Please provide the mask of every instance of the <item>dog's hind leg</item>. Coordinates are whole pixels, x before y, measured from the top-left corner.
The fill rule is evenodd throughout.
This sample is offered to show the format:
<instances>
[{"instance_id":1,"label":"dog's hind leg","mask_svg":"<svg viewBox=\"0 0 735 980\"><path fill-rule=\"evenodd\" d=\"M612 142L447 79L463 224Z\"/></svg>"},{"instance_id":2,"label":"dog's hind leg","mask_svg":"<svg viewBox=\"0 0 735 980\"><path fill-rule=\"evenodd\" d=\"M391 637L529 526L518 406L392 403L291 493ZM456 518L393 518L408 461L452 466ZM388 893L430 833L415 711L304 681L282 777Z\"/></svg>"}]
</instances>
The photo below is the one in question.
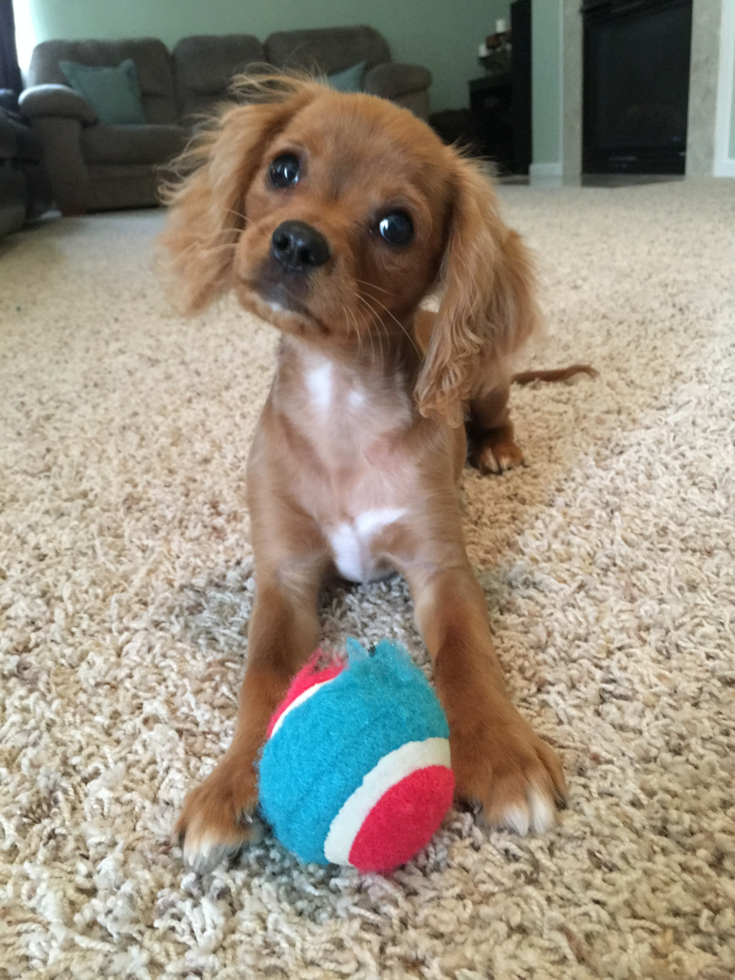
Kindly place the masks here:
<instances>
[{"instance_id":1,"label":"dog's hind leg","mask_svg":"<svg viewBox=\"0 0 735 980\"><path fill-rule=\"evenodd\" d=\"M486 391L474 395L470 402L470 415L466 424L468 440L468 460L483 474L490 473L499 474L523 464L524 460L523 454L516 442L508 404L511 385L506 382ZM566 368L520 372L512 376L510 383L525 385L536 381L547 382L562 382L582 373L594 378L598 376L598 372L588 364L575 364Z\"/></svg>"},{"instance_id":2,"label":"dog's hind leg","mask_svg":"<svg viewBox=\"0 0 735 980\"><path fill-rule=\"evenodd\" d=\"M500 474L524 463L523 453L515 441L514 427L510 417L508 402L510 390L507 383L475 397L470 401L470 415L466 425L468 441L468 458L470 463L482 473Z\"/></svg>"}]
</instances>

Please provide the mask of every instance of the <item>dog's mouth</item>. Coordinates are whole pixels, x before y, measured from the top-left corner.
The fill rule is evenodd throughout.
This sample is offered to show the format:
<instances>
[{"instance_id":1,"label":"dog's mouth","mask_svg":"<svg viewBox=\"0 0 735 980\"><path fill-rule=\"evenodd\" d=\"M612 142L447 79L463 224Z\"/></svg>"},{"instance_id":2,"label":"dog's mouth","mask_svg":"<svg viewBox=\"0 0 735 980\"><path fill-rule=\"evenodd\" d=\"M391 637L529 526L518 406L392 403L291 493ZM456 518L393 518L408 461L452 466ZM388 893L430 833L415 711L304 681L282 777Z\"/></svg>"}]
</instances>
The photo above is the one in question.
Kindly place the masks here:
<instances>
[{"instance_id":1,"label":"dog's mouth","mask_svg":"<svg viewBox=\"0 0 735 980\"><path fill-rule=\"evenodd\" d=\"M277 282L265 280L247 283L248 287L261 298L272 311L278 313L290 312L298 314L303 317L310 318L308 309L301 299L295 296L292 291L283 281Z\"/></svg>"},{"instance_id":2,"label":"dog's mouth","mask_svg":"<svg viewBox=\"0 0 735 980\"><path fill-rule=\"evenodd\" d=\"M273 256L270 255L243 278L243 284L249 292L256 295L273 313L291 313L307 319L314 319L307 305L310 288L309 276L303 274L285 273Z\"/></svg>"},{"instance_id":3,"label":"dog's mouth","mask_svg":"<svg viewBox=\"0 0 735 980\"><path fill-rule=\"evenodd\" d=\"M239 279L237 291L242 305L270 323L278 329L304 337L311 336L325 337L332 333L320 317L313 312L301 296L295 295L290 283L284 282L284 278L273 279L264 275L257 278L244 277ZM306 295L309 290L298 290Z\"/></svg>"}]
</instances>

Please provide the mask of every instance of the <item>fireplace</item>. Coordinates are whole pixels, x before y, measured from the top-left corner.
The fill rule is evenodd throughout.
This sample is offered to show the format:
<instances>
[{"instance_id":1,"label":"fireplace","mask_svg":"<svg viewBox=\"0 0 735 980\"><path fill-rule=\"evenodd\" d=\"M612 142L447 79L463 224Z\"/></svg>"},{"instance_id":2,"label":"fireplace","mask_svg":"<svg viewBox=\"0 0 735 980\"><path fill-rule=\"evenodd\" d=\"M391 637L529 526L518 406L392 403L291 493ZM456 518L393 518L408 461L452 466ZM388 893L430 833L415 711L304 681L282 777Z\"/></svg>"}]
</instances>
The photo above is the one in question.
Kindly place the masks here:
<instances>
[{"instance_id":1,"label":"fireplace","mask_svg":"<svg viewBox=\"0 0 735 980\"><path fill-rule=\"evenodd\" d=\"M634 173L684 174L685 167L692 13L692 0L584 0L582 8L584 31L583 108L583 173Z\"/></svg>"}]
</instances>

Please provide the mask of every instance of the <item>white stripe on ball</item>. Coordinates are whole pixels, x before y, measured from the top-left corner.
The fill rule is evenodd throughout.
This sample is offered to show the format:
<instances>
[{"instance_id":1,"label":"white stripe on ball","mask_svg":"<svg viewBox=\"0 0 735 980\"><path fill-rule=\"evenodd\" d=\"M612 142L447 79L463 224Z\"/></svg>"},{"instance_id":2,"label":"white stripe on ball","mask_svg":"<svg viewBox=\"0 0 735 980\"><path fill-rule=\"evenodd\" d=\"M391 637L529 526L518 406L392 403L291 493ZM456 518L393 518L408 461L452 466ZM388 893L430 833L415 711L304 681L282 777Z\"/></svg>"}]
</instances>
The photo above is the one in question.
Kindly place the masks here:
<instances>
[{"instance_id":1,"label":"white stripe on ball","mask_svg":"<svg viewBox=\"0 0 735 980\"><path fill-rule=\"evenodd\" d=\"M274 726L270 736L272 738L279 729L287 716L293 710L308 700L322 688L337 678L332 677L326 680L316 683L304 691L299 695L287 706L279 717Z\"/></svg>"},{"instance_id":2,"label":"white stripe on ball","mask_svg":"<svg viewBox=\"0 0 735 980\"><path fill-rule=\"evenodd\" d=\"M447 738L434 737L421 741L409 742L384 756L364 778L361 785L351 794L332 822L324 844L324 853L327 860L337 864L348 864L350 852L356 837L369 813L384 794L403 779L415 771L431 766L451 767L450 747Z\"/></svg>"}]
</instances>

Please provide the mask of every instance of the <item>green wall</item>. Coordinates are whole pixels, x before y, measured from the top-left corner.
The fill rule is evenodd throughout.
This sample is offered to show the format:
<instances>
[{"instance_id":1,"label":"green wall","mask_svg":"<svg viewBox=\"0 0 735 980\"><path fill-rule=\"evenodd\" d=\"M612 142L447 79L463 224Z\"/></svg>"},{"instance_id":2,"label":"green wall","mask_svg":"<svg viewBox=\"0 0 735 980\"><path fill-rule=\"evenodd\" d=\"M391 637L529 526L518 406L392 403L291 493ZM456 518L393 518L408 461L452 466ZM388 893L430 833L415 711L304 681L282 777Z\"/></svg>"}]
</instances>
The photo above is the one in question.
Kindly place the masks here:
<instances>
[{"instance_id":1,"label":"green wall","mask_svg":"<svg viewBox=\"0 0 735 980\"><path fill-rule=\"evenodd\" d=\"M389 42L394 60L424 65L432 71L434 80L431 92L432 111L468 105L467 81L483 73L476 56L479 45L494 28L496 18L508 16L509 0L14 0L15 7L27 7L37 41L53 38L105 38L155 35L171 47L180 38L191 34L248 33L263 39L275 30L368 23L382 32Z\"/></svg>"},{"instance_id":2,"label":"green wall","mask_svg":"<svg viewBox=\"0 0 735 980\"><path fill-rule=\"evenodd\" d=\"M734 61L733 68L732 91L730 129L729 156L731 159L735 159L735 59Z\"/></svg>"},{"instance_id":3,"label":"green wall","mask_svg":"<svg viewBox=\"0 0 735 980\"><path fill-rule=\"evenodd\" d=\"M560 0L532 0L532 104L533 160L535 164L561 163L562 158L561 131L562 92L561 79L562 36L562 12Z\"/></svg>"}]
</instances>

